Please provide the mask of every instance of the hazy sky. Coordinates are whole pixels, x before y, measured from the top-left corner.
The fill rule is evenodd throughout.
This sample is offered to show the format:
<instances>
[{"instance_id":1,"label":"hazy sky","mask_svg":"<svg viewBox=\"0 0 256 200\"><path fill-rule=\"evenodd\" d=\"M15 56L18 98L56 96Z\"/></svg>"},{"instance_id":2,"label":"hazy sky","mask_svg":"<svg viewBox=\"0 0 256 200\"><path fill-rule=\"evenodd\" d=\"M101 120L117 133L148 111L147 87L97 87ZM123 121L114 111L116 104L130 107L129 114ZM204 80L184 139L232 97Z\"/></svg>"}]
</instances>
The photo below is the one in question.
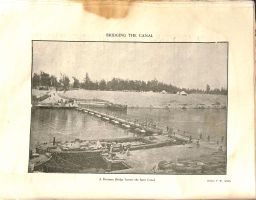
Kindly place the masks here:
<instances>
[{"instance_id":1,"label":"hazy sky","mask_svg":"<svg viewBox=\"0 0 256 200\"><path fill-rule=\"evenodd\" d=\"M87 71L92 80L99 80L101 79L110 80L114 77L135 80L143 80L147 81L155 78L160 81L173 84L180 87L205 89L207 83L213 88L227 87L227 43L120 43L98 42L59 42L33 41L33 72L38 72L43 71L55 75L59 77L62 72L70 77L75 76L82 81Z\"/></svg>"}]
</instances>

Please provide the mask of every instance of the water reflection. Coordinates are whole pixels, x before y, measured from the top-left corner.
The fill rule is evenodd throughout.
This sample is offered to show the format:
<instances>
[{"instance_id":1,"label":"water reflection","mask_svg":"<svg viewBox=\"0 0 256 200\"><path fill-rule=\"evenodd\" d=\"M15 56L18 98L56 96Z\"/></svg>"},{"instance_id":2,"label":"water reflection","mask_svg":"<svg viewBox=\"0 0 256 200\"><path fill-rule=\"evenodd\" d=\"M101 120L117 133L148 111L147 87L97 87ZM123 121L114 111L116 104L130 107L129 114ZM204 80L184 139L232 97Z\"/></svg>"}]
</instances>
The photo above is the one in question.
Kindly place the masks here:
<instances>
[{"instance_id":1,"label":"water reflection","mask_svg":"<svg viewBox=\"0 0 256 200\"><path fill-rule=\"evenodd\" d=\"M72 140L76 138L85 139L115 138L120 137L128 137L133 136L133 134L119 127L92 116L73 110L42 109L32 109L31 124L31 139L30 141L32 148L38 143L36 142L51 141L54 136L59 140L63 141ZM129 108L127 113L117 112L102 109L98 109L99 111L107 113L126 119L133 121L136 119L140 122L147 122L152 121L159 127L163 129L167 127L172 127L187 132L184 134L189 134L196 138L197 138L201 132L204 140L209 134L212 140L219 140L222 136L226 137L226 118L227 114L226 110L216 110L212 109L204 110L178 110L138 108Z\"/></svg>"},{"instance_id":2,"label":"water reflection","mask_svg":"<svg viewBox=\"0 0 256 200\"><path fill-rule=\"evenodd\" d=\"M79 112L75 110L45 109L32 109L31 124L31 138L30 143L33 148L38 142L48 141L46 142L52 141L52 138L55 137L59 140L64 141L72 140L76 138L85 139L113 138L122 137L128 137L133 136L133 134L109 123L101 120L92 116Z\"/></svg>"},{"instance_id":3,"label":"water reflection","mask_svg":"<svg viewBox=\"0 0 256 200\"><path fill-rule=\"evenodd\" d=\"M227 111L224 109L189 109L185 110L179 109L160 109L138 108L128 108L127 113L121 112L115 112L101 108L96 109L101 112L107 113L125 119L133 121L137 120L141 123L150 122L154 122L156 125L164 130L168 127L171 127L180 130L186 134L192 135L193 137L198 138L201 133L204 140L208 135L214 140L219 140L222 136L226 137L226 133L227 127L226 128L227 116Z\"/></svg>"}]
</instances>

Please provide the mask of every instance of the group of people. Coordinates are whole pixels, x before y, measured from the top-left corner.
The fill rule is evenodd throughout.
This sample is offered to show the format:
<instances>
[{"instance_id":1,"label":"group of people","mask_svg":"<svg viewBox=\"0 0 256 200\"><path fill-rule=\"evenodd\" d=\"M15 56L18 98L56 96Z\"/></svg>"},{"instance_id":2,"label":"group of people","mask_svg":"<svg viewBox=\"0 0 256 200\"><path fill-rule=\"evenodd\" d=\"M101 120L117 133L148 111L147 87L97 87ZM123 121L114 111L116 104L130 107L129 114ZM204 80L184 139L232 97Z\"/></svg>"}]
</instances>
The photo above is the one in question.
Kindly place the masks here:
<instances>
[{"instance_id":1,"label":"group of people","mask_svg":"<svg viewBox=\"0 0 256 200\"><path fill-rule=\"evenodd\" d=\"M174 129L169 127L168 125L166 128L167 132L170 137L173 136L175 136L176 132L175 130L174 132ZM216 141L216 143L219 147L218 149L219 151L223 151L223 147L220 145L220 141L222 142L221 143L225 142L224 141L224 136L222 136L220 140L219 142L219 140ZM200 140L204 139L203 138L203 134L201 133L200 132L199 137L196 141L196 146L199 147L200 147ZM207 135L207 142L210 142L211 140L211 139L210 135ZM189 142L192 142L192 137L190 134L189 138ZM186 135L186 131L183 131L183 135ZM178 132L181 130L177 129Z\"/></svg>"},{"instance_id":2,"label":"group of people","mask_svg":"<svg viewBox=\"0 0 256 200\"><path fill-rule=\"evenodd\" d=\"M141 124L141 125L146 127L157 128L157 126L155 122L152 121L154 120L149 120L145 119L147 120L141 122L137 119L135 119L134 121L135 125L137 122L137 124Z\"/></svg>"}]
</instances>

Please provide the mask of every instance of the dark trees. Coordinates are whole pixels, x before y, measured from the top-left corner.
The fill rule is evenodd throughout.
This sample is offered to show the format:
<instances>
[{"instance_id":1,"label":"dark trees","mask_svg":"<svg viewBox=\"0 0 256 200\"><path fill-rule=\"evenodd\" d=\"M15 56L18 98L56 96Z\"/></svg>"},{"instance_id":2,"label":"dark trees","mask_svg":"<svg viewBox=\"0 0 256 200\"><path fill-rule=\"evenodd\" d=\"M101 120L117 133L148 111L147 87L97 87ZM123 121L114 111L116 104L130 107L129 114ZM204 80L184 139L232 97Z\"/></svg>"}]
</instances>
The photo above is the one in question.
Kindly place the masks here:
<instances>
[{"instance_id":1,"label":"dark trees","mask_svg":"<svg viewBox=\"0 0 256 200\"><path fill-rule=\"evenodd\" d=\"M205 90L196 88L198 89L181 88L171 85L173 84L168 84L160 82L156 79L147 81L139 80L131 80L118 78L114 78L109 81L103 79L99 81L92 81L87 72L84 79L81 83L77 77L72 77L74 81L72 85L73 88L81 88L89 90L100 90L123 91L147 91L160 92L165 91L169 93L176 93L183 90L187 93L211 94L218 94L227 95L227 89L222 88L220 89L216 88L212 89L209 84L207 84ZM32 87L35 88L42 86L47 88L52 87L60 89L68 90L70 87L70 80L67 75L61 74L61 78L58 80L54 75L50 75L44 72L40 72L40 74L34 73L32 77Z\"/></svg>"}]
</instances>

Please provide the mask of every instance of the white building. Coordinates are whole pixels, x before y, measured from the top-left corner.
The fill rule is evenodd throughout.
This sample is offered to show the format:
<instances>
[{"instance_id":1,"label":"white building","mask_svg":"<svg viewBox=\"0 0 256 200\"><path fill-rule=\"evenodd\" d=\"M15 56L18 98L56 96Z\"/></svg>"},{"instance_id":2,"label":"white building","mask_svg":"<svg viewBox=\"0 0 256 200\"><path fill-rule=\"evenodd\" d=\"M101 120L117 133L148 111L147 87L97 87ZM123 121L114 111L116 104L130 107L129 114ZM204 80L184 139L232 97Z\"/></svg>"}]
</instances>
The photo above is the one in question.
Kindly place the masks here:
<instances>
[{"instance_id":1,"label":"white building","mask_svg":"<svg viewBox=\"0 0 256 200\"><path fill-rule=\"evenodd\" d=\"M180 95L185 96L189 95L184 91L182 91L181 90Z\"/></svg>"}]
</instances>

